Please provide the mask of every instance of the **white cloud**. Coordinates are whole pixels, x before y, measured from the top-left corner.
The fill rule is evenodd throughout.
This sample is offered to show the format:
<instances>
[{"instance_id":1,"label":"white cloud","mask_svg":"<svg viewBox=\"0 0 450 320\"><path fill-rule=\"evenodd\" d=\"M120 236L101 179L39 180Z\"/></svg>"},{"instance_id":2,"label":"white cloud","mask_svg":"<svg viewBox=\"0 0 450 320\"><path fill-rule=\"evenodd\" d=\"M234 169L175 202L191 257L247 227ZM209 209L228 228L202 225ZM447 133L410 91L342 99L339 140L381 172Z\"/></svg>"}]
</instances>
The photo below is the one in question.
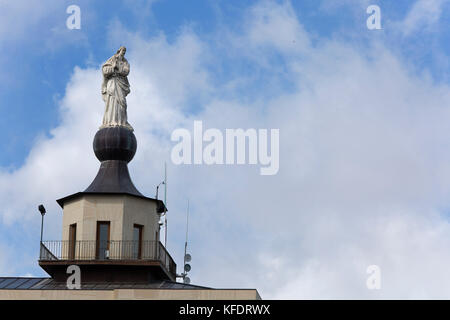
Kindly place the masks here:
<instances>
[{"instance_id":1,"label":"white cloud","mask_svg":"<svg viewBox=\"0 0 450 320\"><path fill-rule=\"evenodd\" d=\"M41 21L48 15L50 15L53 10L58 8L57 1L53 1L55 5L46 6L42 1L35 0L27 1L14 1L2 0L0 3L2 10L0 10L0 37L2 40L9 39L15 39L20 38L25 34L33 29L38 28Z\"/></svg>"},{"instance_id":2,"label":"white cloud","mask_svg":"<svg viewBox=\"0 0 450 320\"><path fill-rule=\"evenodd\" d=\"M299 22L293 9L289 2L279 5L269 1L265 1L251 9L246 17L247 24L247 31L245 44L257 47L261 49L261 47L268 47L273 50L274 49L280 52L285 53L294 51L298 53L307 49L310 45L308 36L303 27Z\"/></svg>"},{"instance_id":3,"label":"white cloud","mask_svg":"<svg viewBox=\"0 0 450 320\"><path fill-rule=\"evenodd\" d=\"M406 36L410 35L415 32L420 31L429 31L439 20L441 16L444 4L448 3L448 0L417 0L412 7L405 18L401 23L402 33Z\"/></svg>"},{"instance_id":4,"label":"white cloud","mask_svg":"<svg viewBox=\"0 0 450 320\"><path fill-rule=\"evenodd\" d=\"M294 88L278 91L271 99L252 102L236 86L226 83L212 86L211 63L224 58L187 28L170 44L163 34L148 40L112 27L110 41L126 40L131 67L129 105L129 117L138 140L137 156L130 164L131 174L139 190L153 196L155 185L161 181L164 160L170 160L170 131L180 126L191 128L194 119L201 119L205 126L221 128L280 128L280 170L277 176L259 176L257 166L169 166L169 249L179 262L183 248L186 199L191 201L191 228L192 278L195 283L217 287L257 287L264 298L397 298L450 297L450 279L446 276L450 258L450 225L442 210L447 208L450 194L450 156L447 140L450 135L450 88L411 74L398 58L380 45L375 53L360 52L347 43L323 40L316 48L310 44L308 35L288 5L265 2L248 11L248 20L239 36L228 31L227 44L230 51L238 52L267 71L271 70L265 56L276 50L290 70L283 74L273 71L273 77L287 77ZM38 138L23 167L0 173L0 202L6 205L1 213L5 225L36 219L36 205L44 201L51 204L48 235L59 235L60 212L54 203L54 199L85 189L94 178L98 165L91 149L91 142L101 118L103 107L99 91L101 76L98 70L76 68L60 106L61 124L51 132L51 136ZM378 264L382 272L382 290L374 292L366 288L366 266ZM201 110L193 116L189 111L190 99L197 96L204 102ZM243 72L229 82L235 84L249 77ZM224 89L235 93L225 97L220 94ZM262 45L268 49L253 55ZM297 38L292 48L289 41ZM282 36L273 30L283 30Z\"/></svg>"}]
</instances>

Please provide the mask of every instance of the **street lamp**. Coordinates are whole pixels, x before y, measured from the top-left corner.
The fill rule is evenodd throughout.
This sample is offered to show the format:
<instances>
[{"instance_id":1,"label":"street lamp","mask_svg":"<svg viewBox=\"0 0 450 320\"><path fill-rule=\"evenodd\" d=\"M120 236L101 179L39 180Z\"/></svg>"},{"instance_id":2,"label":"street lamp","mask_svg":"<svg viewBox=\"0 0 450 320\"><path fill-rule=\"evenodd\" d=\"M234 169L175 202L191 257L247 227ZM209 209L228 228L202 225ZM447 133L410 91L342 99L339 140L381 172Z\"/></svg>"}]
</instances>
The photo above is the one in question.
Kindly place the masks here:
<instances>
[{"instance_id":1,"label":"street lamp","mask_svg":"<svg viewBox=\"0 0 450 320\"><path fill-rule=\"evenodd\" d=\"M156 195L155 197L158 201L158 194L159 188L161 184L165 184L165 181L163 181L157 185L156 190Z\"/></svg>"},{"instance_id":2,"label":"street lamp","mask_svg":"<svg viewBox=\"0 0 450 320\"><path fill-rule=\"evenodd\" d=\"M38 206L38 209L41 214L42 218L41 223L41 235L40 242L42 245L43 235L43 230L44 216L46 212L45 208L42 204Z\"/></svg>"},{"instance_id":3,"label":"street lamp","mask_svg":"<svg viewBox=\"0 0 450 320\"><path fill-rule=\"evenodd\" d=\"M158 228L157 241L158 241L160 236L160 232L161 228L164 223L162 222L161 221L161 216L160 219L158 223ZM165 185L165 181L163 181L159 183L156 188L156 195L155 197L157 201L158 199L158 194L160 185ZM164 209L164 213L165 215L165 211Z\"/></svg>"}]
</instances>

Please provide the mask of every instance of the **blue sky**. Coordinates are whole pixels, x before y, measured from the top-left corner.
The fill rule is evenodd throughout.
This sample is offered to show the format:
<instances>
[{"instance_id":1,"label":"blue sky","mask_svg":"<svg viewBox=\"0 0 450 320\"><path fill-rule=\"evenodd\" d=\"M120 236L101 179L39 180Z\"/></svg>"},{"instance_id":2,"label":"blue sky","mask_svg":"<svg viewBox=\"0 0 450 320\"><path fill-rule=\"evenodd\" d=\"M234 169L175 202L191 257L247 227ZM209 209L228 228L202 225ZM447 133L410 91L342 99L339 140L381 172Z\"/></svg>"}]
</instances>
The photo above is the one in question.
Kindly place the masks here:
<instances>
[{"instance_id":1,"label":"blue sky","mask_svg":"<svg viewBox=\"0 0 450 320\"><path fill-rule=\"evenodd\" d=\"M2 154L0 165L16 167L24 161L36 135L46 133L58 123L57 101L63 94L75 66L83 67L100 64L119 44L107 40L108 27L117 20L128 30L149 38L163 32L170 43L186 27L192 28L199 37L217 45L215 53L220 55L220 38L215 38L215 32L224 26L234 31L242 27L242 17L251 3L239 1L197 1L193 2L163 1L136 1L131 3L126 1L77 1L61 1L56 5L51 2L23 3L23 8L14 12L19 23L33 13L31 8L38 6L50 12L34 23L25 26L16 38L14 33L3 42L4 77L9 85L2 87L0 94L2 110L10 110L14 106L14 111L4 112L1 125L7 138L1 141ZM372 50L371 45L374 41L382 41L417 68L418 73L427 69L436 81L448 81L449 64L443 66L435 57L437 51L444 56L449 54L449 33L446 27L449 17L444 15L433 28L433 32L424 32L420 26L413 36L405 38L398 35L398 30L393 30L388 26L395 21L404 20L415 1L373 1L369 3L381 5L384 30L373 32L364 27L367 17L363 5L348 1L339 5L331 1L291 1L293 9L308 31L318 38L331 38L344 39L361 46L361 50ZM232 77L234 68L253 70L251 63L242 57L230 57L225 54L220 59L221 66L211 66L211 72L215 73L215 81L226 81ZM78 4L82 11L82 30L68 30L64 24L68 16L64 10L71 4ZM262 78L260 83L252 83L250 90L260 91L265 82ZM283 63L274 52L273 63L281 67ZM7 29L14 29L14 20L10 17L12 23L2 25ZM8 4L2 15L8 15ZM449 4L442 4L443 11ZM266 76L271 77L270 69ZM108 10L103 9L110 3Z\"/></svg>"},{"instance_id":2,"label":"blue sky","mask_svg":"<svg viewBox=\"0 0 450 320\"><path fill-rule=\"evenodd\" d=\"M178 126L192 127L192 120L201 119L210 127L279 127L281 136L280 172L276 177L259 178L251 166L237 168L170 166L170 175L173 179L169 208L174 214L171 239L177 260L182 252L183 209L188 197L198 215L198 233L193 228L193 248L198 252L192 278L204 285L228 286L211 271L225 265L224 274L236 275L230 264L243 263L248 267L230 283L256 287L270 297L389 297L420 296L405 290L408 276L423 278L416 286L430 296L448 297L450 293L424 276L430 267L421 265L403 274L404 266L428 259L437 263L450 262L449 254L443 255L441 246L450 240L444 231L449 225L439 209L449 205L448 166L448 118L450 55L450 1L325 0L277 1L48 1L3 1L0 5L0 42L1 54L0 124L3 129L0 184L3 210L0 221L0 256L19 262L8 265L0 263L0 271L9 274L42 274L35 262L39 232L38 204L43 201L54 212L48 216L48 237L58 238L62 215L54 200L87 187L99 166L89 146L102 110L99 66L121 45L125 45L131 66L130 116L138 133L138 155L129 168L140 189L151 190L160 180L162 163L170 158L170 132ZM377 260L384 261L391 280L403 275L378 295L358 286L365 275L364 263ZM372 4L380 5L382 30L368 30L366 8ZM67 7L73 3L81 8L81 30L66 29ZM423 256L411 257L408 236L411 232L423 247ZM325 247L331 233L343 260ZM352 231L366 229L369 220L376 228L367 234ZM278 221L291 225L286 230L272 225ZM248 279L254 267L261 270L254 278ZM339 280L331 275L338 271L345 275ZM210 258L213 253L223 252L223 257ZM420 224L430 227L425 231L415 227ZM352 279L353 268L362 271ZM336 221L335 228L325 221ZM405 244L394 248L392 242ZM305 224L314 226L304 231ZM212 234L202 233L206 227Z\"/></svg>"}]
</instances>

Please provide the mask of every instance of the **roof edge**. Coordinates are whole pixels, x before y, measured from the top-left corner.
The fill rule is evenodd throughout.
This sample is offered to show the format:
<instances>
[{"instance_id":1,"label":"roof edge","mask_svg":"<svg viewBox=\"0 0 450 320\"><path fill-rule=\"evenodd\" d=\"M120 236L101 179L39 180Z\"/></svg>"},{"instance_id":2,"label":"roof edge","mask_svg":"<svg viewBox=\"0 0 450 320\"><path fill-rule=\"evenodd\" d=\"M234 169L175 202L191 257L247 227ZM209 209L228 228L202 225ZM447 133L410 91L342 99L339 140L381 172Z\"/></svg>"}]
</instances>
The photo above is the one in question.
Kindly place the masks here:
<instances>
[{"instance_id":1,"label":"roof edge","mask_svg":"<svg viewBox=\"0 0 450 320\"><path fill-rule=\"evenodd\" d=\"M152 201L157 202L157 212L160 213L165 212L163 211L168 211L163 201L162 200L138 195L132 193L122 192L78 192L73 194L72 194L62 198L56 200L56 201L60 206L60 207L64 209L64 204L65 202L70 200L75 199L84 195L126 195L134 197Z\"/></svg>"}]
</instances>

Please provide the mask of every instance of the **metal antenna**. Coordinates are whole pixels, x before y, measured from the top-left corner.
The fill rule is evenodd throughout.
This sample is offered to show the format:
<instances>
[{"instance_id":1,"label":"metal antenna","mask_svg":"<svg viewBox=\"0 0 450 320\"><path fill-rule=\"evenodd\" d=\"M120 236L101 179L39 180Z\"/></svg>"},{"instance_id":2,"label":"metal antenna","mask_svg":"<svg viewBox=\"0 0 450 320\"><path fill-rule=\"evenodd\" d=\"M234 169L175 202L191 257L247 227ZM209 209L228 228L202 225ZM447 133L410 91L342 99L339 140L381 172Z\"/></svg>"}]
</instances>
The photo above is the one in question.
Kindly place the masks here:
<instances>
[{"instance_id":1,"label":"metal antenna","mask_svg":"<svg viewBox=\"0 0 450 320\"><path fill-rule=\"evenodd\" d=\"M186 262L185 260L187 252L188 234L188 230L189 214L189 198L188 200L187 207L186 230L185 248L184 257L184 265Z\"/></svg>"},{"instance_id":2,"label":"metal antenna","mask_svg":"<svg viewBox=\"0 0 450 320\"><path fill-rule=\"evenodd\" d=\"M189 203L190 205L189 200L188 198L187 208L186 225L186 234L185 243L184 254L183 267L183 271L181 274L177 274L177 277L183 278L183 283L188 284L190 283L191 279L187 276L189 271L191 271L191 265L187 263L190 262L192 258L192 256L188 253L187 252L188 240L188 236L189 216L189 208L190 210Z\"/></svg>"},{"instance_id":3,"label":"metal antenna","mask_svg":"<svg viewBox=\"0 0 450 320\"><path fill-rule=\"evenodd\" d=\"M190 279L191 278L187 277L187 273L191 270L191 266L188 264L186 263L191 261L191 256L187 253L188 237L189 216L189 198L188 200L187 207L186 226L186 233L185 246L184 257L184 261L183 266L184 264L183 282L188 284L190 283Z\"/></svg>"},{"instance_id":4,"label":"metal antenna","mask_svg":"<svg viewBox=\"0 0 450 320\"><path fill-rule=\"evenodd\" d=\"M166 216L167 208L167 166L165 161L164 166L164 175L165 173L164 184L164 208L165 226L165 243L164 245L167 250L167 214Z\"/></svg>"}]
</instances>

